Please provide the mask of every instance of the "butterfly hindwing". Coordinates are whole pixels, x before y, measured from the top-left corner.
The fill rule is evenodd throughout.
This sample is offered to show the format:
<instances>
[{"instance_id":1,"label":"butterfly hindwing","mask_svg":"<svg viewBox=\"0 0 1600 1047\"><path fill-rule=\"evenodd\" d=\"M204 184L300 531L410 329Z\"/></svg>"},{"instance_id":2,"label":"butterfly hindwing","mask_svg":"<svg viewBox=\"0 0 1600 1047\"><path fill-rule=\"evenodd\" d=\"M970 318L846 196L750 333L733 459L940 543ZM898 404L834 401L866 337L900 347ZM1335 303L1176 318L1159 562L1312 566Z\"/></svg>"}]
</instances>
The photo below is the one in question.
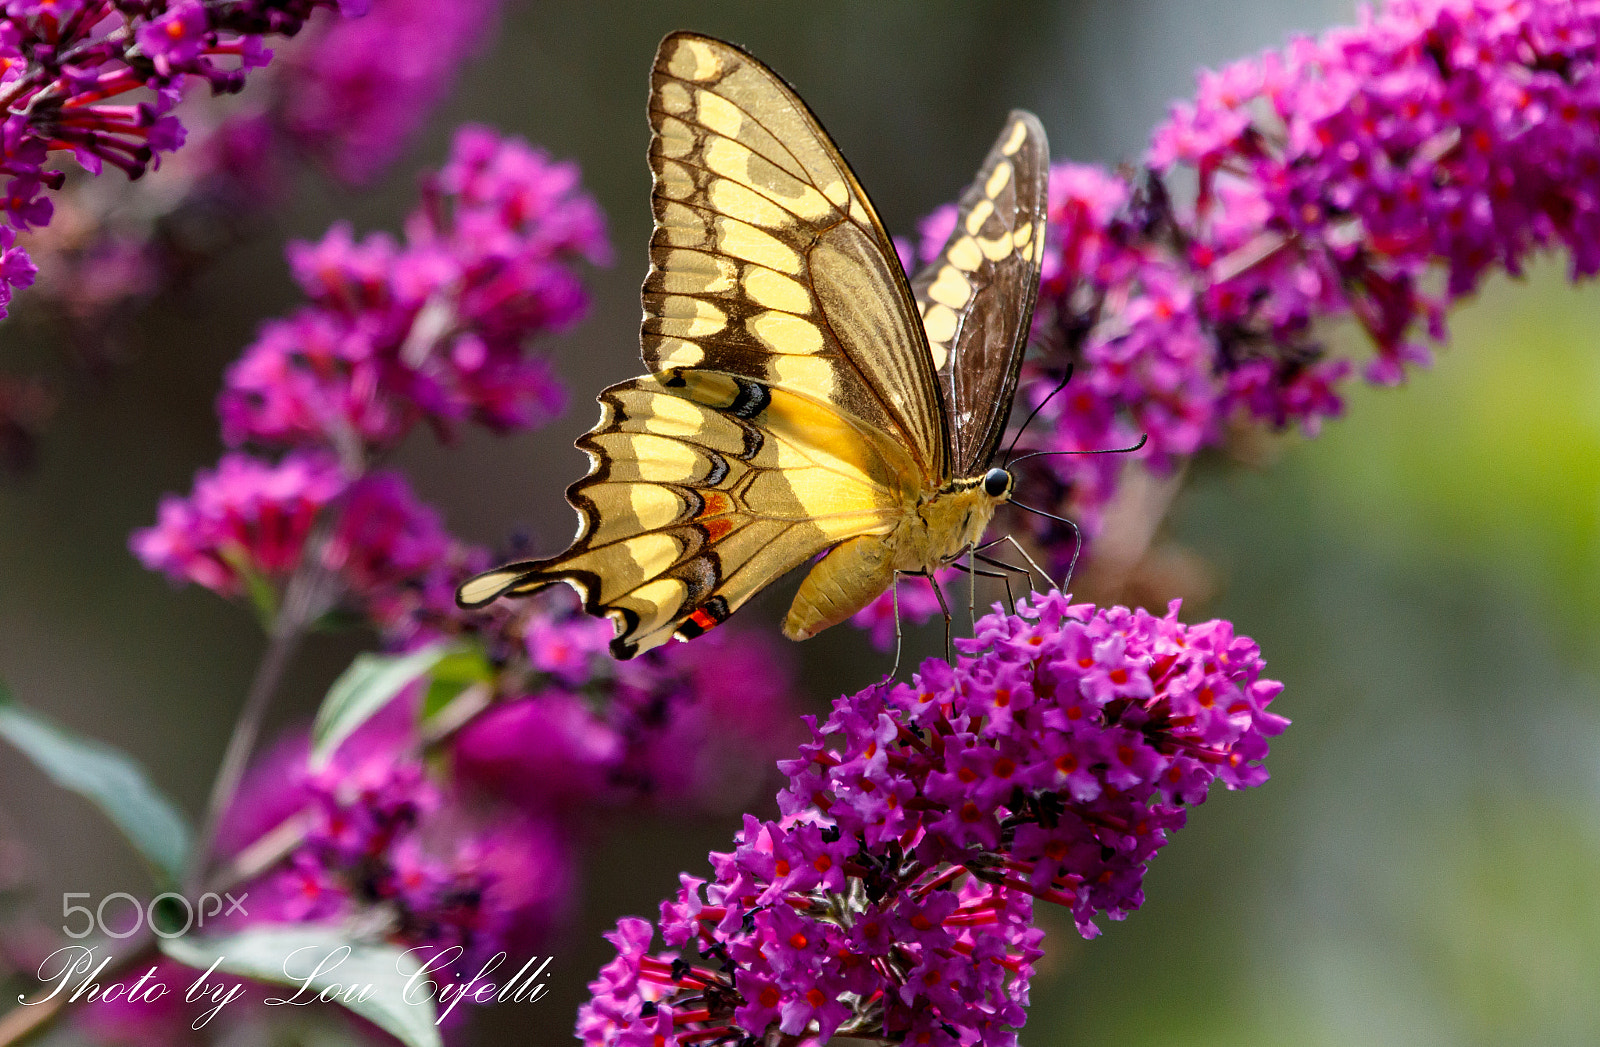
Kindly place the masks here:
<instances>
[{"instance_id":1,"label":"butterfly hindwing","mask_svg":"<svg viewBox=\"0 0 1600 1047\"><path fill-rule=\"evenodd\" d=\"M578 537L567 552L554 559L513 564L475 579L460 593L463 604L482 604L501 595L522 595L561 580L579 591L590 614L612 616L619 624L613 652L624 658L665 641L674 633L690 637L720 622L768 583L845 538L888 531L907 497L900 485L915 468L902 447L806 396L731 375L697 369L673 369L613 386L601 393L602 421L578 443L591 459L591 473L567 492L581 519Z\"/></svg>"},{"instance_id":2,"label":"butterfly hindwing","mask_svg":"<svg viewBox=\"0 0 1600 1047\"><path fill-rule=\"evenodd\" d=\"M650 110L655 229L651 244L651 270L644 286L643 356L651 369L690 366L736 374L812 396L902 439L925 480L934 487L949 476L949 454L943 406L904 273L871 204L842 157L798 96L764 65L728 43L677 32L662 41L653 71Z\"/></svg>"},{"instance_id":3,"label":"butterfly hindwing","mask_svg":"<svg viewBox=\"0 0 1600 1047\"><path fill-rule=\"evenodd\" d=\"M976 475L989 466L1009 415L1038 289L1048 196L1048 146L1042 126L1032 114L1014 109L976 177L959 199L956 225L940 253L917 273L911 282L948 409L955 475Z\"/></svg>"}]
</instances>

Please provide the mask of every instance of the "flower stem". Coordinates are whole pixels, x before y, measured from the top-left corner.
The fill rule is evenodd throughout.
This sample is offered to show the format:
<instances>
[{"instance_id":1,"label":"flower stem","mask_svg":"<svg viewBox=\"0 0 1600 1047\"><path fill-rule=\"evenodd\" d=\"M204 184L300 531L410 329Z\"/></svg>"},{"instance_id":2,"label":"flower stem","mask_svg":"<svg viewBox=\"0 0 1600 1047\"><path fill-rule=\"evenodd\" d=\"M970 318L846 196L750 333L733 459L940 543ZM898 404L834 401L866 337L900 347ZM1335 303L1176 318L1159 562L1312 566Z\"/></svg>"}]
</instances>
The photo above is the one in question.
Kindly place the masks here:
<instances>
[{"instance_id":1,"label":"flower stem","mask_svg":"<svg viewBox=\"0 0 1600 1047\"><path fill-rule=\"evenodd\" d=\"M201 887L210 863L222 817L233 802L256 743L264 717L308 625L329 608L332 575L325 568L322 555L341 507L337 501L317 524L306 543L301 559L285 588L285 596L273 620L268 645L257 668L213 784L202 827L191 850L184 879L185 894L194 894Z\"/></svg>"}]
</instances>

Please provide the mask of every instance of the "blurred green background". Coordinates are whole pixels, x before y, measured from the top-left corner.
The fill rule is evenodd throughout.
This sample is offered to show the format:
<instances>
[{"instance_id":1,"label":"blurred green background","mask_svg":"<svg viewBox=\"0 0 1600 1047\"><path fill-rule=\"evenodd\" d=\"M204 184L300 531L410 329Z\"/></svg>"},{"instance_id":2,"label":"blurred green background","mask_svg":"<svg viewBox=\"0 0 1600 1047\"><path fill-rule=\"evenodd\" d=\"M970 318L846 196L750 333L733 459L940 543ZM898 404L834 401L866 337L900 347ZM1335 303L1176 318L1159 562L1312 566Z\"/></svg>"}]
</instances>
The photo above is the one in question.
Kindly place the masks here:
<instances>
[{"instance_id":1,"label":"blurred green background","mask_svg":"<svg viewBox=\"0 0 1600 1047\"><path fill-rule=\"evenodd\" d=\"M1559 258L1519 281L1499 280L1454 316L1454 343L1403 390L1360 391L1317 441L1281 438L1266 469L1202 462L1174 509L1170 534L1208 559L1220 584L1216 598L1185 616L1224 616L1261 643L1293 727L1275 744L1266 788L1212 797L1151 867L1145 908L1086 944L1053 912L1025 1044L1563 1045L1600 1043L1600 666L1593 637L1600 620L1600 288L1569 286ZM440 161L451 128L482 120L577 159L611 221L618 264L595 276L592 318L552 346L576 407L558 427L506 441L473 434L449 449L418 438L400 461L460 535L492 544L519 525L554 547L571 531L561 489L584 468L569 439L591 423L590 392L637 371L637 325L649 219L644 96L649 57L665 31L688 27L740 41L795 83L838 141L896 232L962 187L1010 106L1032 107L1045 121L1056 157L1109 163L1135 155L1170 99L1190 94L1193 72L1355 17L1348 3L1205 0L871 4L623 3L563 1L511 4L499 33L403 164L375 192L345 193L310 178L275 226L138 321L134 356L105 383L68 383L35 472L0 484L0 675L25 702L133 752L190 812L198 811L262 641L248 612L143 572L126 551L127 532L152 521L161 492L184 489L221 451L212 406L221 373L262 321L296 304L280 255L285 238L318 236L335 217L392 230L413 199L416 171ZM555 950L553 999L485 1014L469 1038L481 1043L562 1043L585 983L609 954L597 933L624 913L645 913L737 825L733 817L686 826L642 821L607 835L589 862L582 918ZM31 844L45 918L63 891L142 890L137 863L87 805L59 794L11 751L0 751L0 832ZM856 636L828 636L805 646L802 678L813 704L860 686L887 668ZM318 636L296 663L274 724L301 722L362 639ZM4 367L49 357L34 329L0 328Z\"/></svg>"}]
</instances>

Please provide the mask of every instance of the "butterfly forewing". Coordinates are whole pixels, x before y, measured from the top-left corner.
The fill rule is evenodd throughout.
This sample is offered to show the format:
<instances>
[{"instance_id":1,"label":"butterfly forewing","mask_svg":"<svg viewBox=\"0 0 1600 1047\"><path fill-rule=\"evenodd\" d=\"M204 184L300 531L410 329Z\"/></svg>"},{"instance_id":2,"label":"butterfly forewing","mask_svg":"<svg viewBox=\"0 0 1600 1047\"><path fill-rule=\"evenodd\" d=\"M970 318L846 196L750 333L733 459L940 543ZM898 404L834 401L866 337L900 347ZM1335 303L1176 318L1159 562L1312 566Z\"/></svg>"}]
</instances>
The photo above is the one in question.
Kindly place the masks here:
<instances>
[{"instance_id":1,"label":"butterfly forewing","mask_svg":"<svg viewBox=\"0 0 1600 1047\"><path fill-rule=\"evenodd\" d=\"M1030 113L1014 110L979 172L959 200L956 226L940 253L917 273L911 282L950 416L953 467L957 476L976 476L989 466L1009 415L1038 288L1047 205L1048 145L1040 122Z\"/></svg>"},{"instance_id":2,"label":"butterfly forewing","mask_svg":"<svg viewBox=\"0 0 1600 1047\"><path fill-rule=\"evenodd\" d=\"M650 110L656 227L651 242L651 271L644 285L643 356L653 370L685 365L727 372L808 395L853 415L875 430L899 434L926 482L935 487L950 475L944 410L905 277L875 211L842 157L797 95L766 67L730 44L681 32L662 41L653 71Z\"/></svg>"}]
</instances>

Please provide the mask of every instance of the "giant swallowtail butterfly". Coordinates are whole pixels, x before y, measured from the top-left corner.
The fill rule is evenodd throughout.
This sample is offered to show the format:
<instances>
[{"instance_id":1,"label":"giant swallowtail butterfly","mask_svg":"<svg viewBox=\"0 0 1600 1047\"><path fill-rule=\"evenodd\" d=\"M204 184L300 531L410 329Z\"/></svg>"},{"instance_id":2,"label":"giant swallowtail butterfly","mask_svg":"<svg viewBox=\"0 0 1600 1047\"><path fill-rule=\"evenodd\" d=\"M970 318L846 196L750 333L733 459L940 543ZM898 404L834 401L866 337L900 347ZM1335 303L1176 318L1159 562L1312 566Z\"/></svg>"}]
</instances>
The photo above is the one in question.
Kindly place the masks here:
<instances>
[{"instance_id":1,"label":"giant swallowtail butterfly","mask_svg":"<svg viewBox=\"0 0 1600 1047\"><path fill-rule=\"evenodd\" d=\"M768 584L827 550L801 583L782 628L793 639L805 639L859 611L904 573L930 572L973 547L1012 488L1011 475L990 465L1011 407L1037 290L1045 222L1048 155L1044 130L1032 114L1014 110L961 202L954 230L939 256L909 282L874 208L838 150L800 98L773 72L737 46L682 31L665 37L654 60L649 103L654 225L643 295L642 356L651 373L602 391L600 422L576 443L591 458L591 471L567 491L581 518L577 536L565 554L498 567L461 585L456 600L468 609L565 581L580 593L588 613L615 620L614 655L626 659L671 637L692 638L722 621Z\"/></svg>"}]
</instances>

